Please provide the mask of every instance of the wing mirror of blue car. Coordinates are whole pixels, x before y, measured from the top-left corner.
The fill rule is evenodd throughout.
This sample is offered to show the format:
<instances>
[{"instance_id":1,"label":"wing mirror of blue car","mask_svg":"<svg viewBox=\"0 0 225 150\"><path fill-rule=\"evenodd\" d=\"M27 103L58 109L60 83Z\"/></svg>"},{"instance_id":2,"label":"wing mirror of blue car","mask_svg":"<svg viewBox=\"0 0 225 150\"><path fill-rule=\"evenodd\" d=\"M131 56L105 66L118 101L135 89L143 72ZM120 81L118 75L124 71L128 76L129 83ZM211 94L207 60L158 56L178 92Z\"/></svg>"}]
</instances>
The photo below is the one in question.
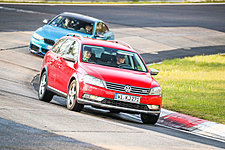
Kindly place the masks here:
<instances>
[{"instance_id":1,"label":"wing mirror of blue car","mask_svg":"<svg viewBox=\"0 0 225 150\"><path fill-rule=\"evenodd\" d=\"M152 75L156 75L160 72L158 70L151 68L150 69L150 74Z\"/></svg>"},{"instance_id":2,"label":"wing mirror of blue car","mask_svg":"<svg viewBox=\"0 0 225 150\"><path fill-rule=\"evenodd\" d=\"M97 33L95 37L104 38L104 34L100 33Z\"/></svg>"},{"instance_id":3,"label":"wing mirror of blue car","mask_svg":"<svg viewBox=\"0 0 225 150\"><path fill-rule=\"evenodd\" d=\"M49 19L45 19L42 21L44 24L48 24L50 20Z\"/></svg>"}]
</instances>

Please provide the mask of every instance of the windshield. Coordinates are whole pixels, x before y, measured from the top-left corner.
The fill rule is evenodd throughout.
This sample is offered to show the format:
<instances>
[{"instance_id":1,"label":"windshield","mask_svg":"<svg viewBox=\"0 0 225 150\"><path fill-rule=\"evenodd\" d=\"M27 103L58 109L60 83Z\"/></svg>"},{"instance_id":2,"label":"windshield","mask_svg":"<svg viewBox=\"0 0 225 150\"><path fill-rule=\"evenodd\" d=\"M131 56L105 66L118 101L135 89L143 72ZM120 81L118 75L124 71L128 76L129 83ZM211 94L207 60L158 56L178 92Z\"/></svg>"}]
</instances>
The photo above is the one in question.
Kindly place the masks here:
<instances>
[{"instance_id":1,"label":"windshield","mask_svg":"<svg viewBox=\"0 0 225 150\"><path fill-rule=\"evenodd\" d=\"M94 22L86 22L82 20L79 20L75 18L63 16L60 16L56 17L52 22L51 21L49 25L55 26L63 28L70 30L79 32L89 34L91 35L93 31L93 28Z\"/></svg>"},{"instance_id":2,"label":"windshield","mask_svg":"<svg viewBox=\"0 0 225 150\"><path fill-rule=\"evenodd\" d=\"M146 67L139 55L136 53L131 52L122 50L115 49L104 47L89 45L83 45L81 61L89 63L99 64L100 65L113 67L131 70L144 72L148 72L147 71Z\"/></svg>"}]
</instances>

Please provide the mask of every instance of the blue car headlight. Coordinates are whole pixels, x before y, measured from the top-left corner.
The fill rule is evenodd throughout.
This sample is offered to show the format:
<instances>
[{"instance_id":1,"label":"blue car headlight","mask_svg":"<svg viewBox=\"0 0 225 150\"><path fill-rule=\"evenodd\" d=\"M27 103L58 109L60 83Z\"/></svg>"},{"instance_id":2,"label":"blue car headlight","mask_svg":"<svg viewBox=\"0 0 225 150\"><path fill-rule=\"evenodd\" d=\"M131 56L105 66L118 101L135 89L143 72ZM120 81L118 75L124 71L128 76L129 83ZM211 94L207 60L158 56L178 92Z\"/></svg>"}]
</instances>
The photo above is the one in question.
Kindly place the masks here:
<instances>
[{"instance_id":1,"label":"blue car headlight","mask_svg":"<svg viewBox=\"0 0 225 150\"><path fill-rule=\"evenodd\" d=\"M38 40L44 40L44 38L35 32L33 35L33 39L34 38Z\"/></svg>"}]
</instances>

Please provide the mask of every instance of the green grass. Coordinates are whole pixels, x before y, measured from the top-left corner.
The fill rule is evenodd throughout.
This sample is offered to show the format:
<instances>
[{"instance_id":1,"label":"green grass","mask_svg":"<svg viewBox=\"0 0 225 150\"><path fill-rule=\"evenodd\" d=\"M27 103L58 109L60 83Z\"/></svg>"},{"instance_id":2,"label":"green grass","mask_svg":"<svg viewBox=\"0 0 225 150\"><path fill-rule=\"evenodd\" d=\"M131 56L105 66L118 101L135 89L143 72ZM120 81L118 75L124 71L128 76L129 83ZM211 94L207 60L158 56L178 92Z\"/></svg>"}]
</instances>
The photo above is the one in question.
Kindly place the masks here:
<instances>
[{"instance_id":1,"label":"green grass","mask_svg":"<svg viewBox=\"0 0 225 150\"><path fill-rule=\"evenodd\" d=\"M149 68L159 69L160 73L156 76L153 77L158 81L163 91L163 108L171 110L204 119L220 123L225 124L225 55L221 55L202 56L188 57L181 59L166 60L159 64L149 65Z\"/></svg>"}]
</instances>

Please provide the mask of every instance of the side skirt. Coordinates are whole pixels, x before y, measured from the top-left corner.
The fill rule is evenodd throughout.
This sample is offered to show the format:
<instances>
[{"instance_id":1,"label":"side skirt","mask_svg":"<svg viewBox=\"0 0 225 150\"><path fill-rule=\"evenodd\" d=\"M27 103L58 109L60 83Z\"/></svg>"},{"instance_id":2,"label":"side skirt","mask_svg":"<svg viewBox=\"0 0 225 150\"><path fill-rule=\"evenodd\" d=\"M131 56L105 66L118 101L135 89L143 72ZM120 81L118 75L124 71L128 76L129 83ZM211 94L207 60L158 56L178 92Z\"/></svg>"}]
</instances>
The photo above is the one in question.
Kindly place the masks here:
<instances>
[{"instance_id":1,"label":"side skirt","mask_svg":"<svg viewBox=\"0 0 225 150\"><path fill-rule=\"evenodd\" d=\"M48 90L54 93L59 96L65 97L66 99L67 95L67 94L56 89L50 86L47 86L47 90Z\"/></svg>"}]
</instances>

